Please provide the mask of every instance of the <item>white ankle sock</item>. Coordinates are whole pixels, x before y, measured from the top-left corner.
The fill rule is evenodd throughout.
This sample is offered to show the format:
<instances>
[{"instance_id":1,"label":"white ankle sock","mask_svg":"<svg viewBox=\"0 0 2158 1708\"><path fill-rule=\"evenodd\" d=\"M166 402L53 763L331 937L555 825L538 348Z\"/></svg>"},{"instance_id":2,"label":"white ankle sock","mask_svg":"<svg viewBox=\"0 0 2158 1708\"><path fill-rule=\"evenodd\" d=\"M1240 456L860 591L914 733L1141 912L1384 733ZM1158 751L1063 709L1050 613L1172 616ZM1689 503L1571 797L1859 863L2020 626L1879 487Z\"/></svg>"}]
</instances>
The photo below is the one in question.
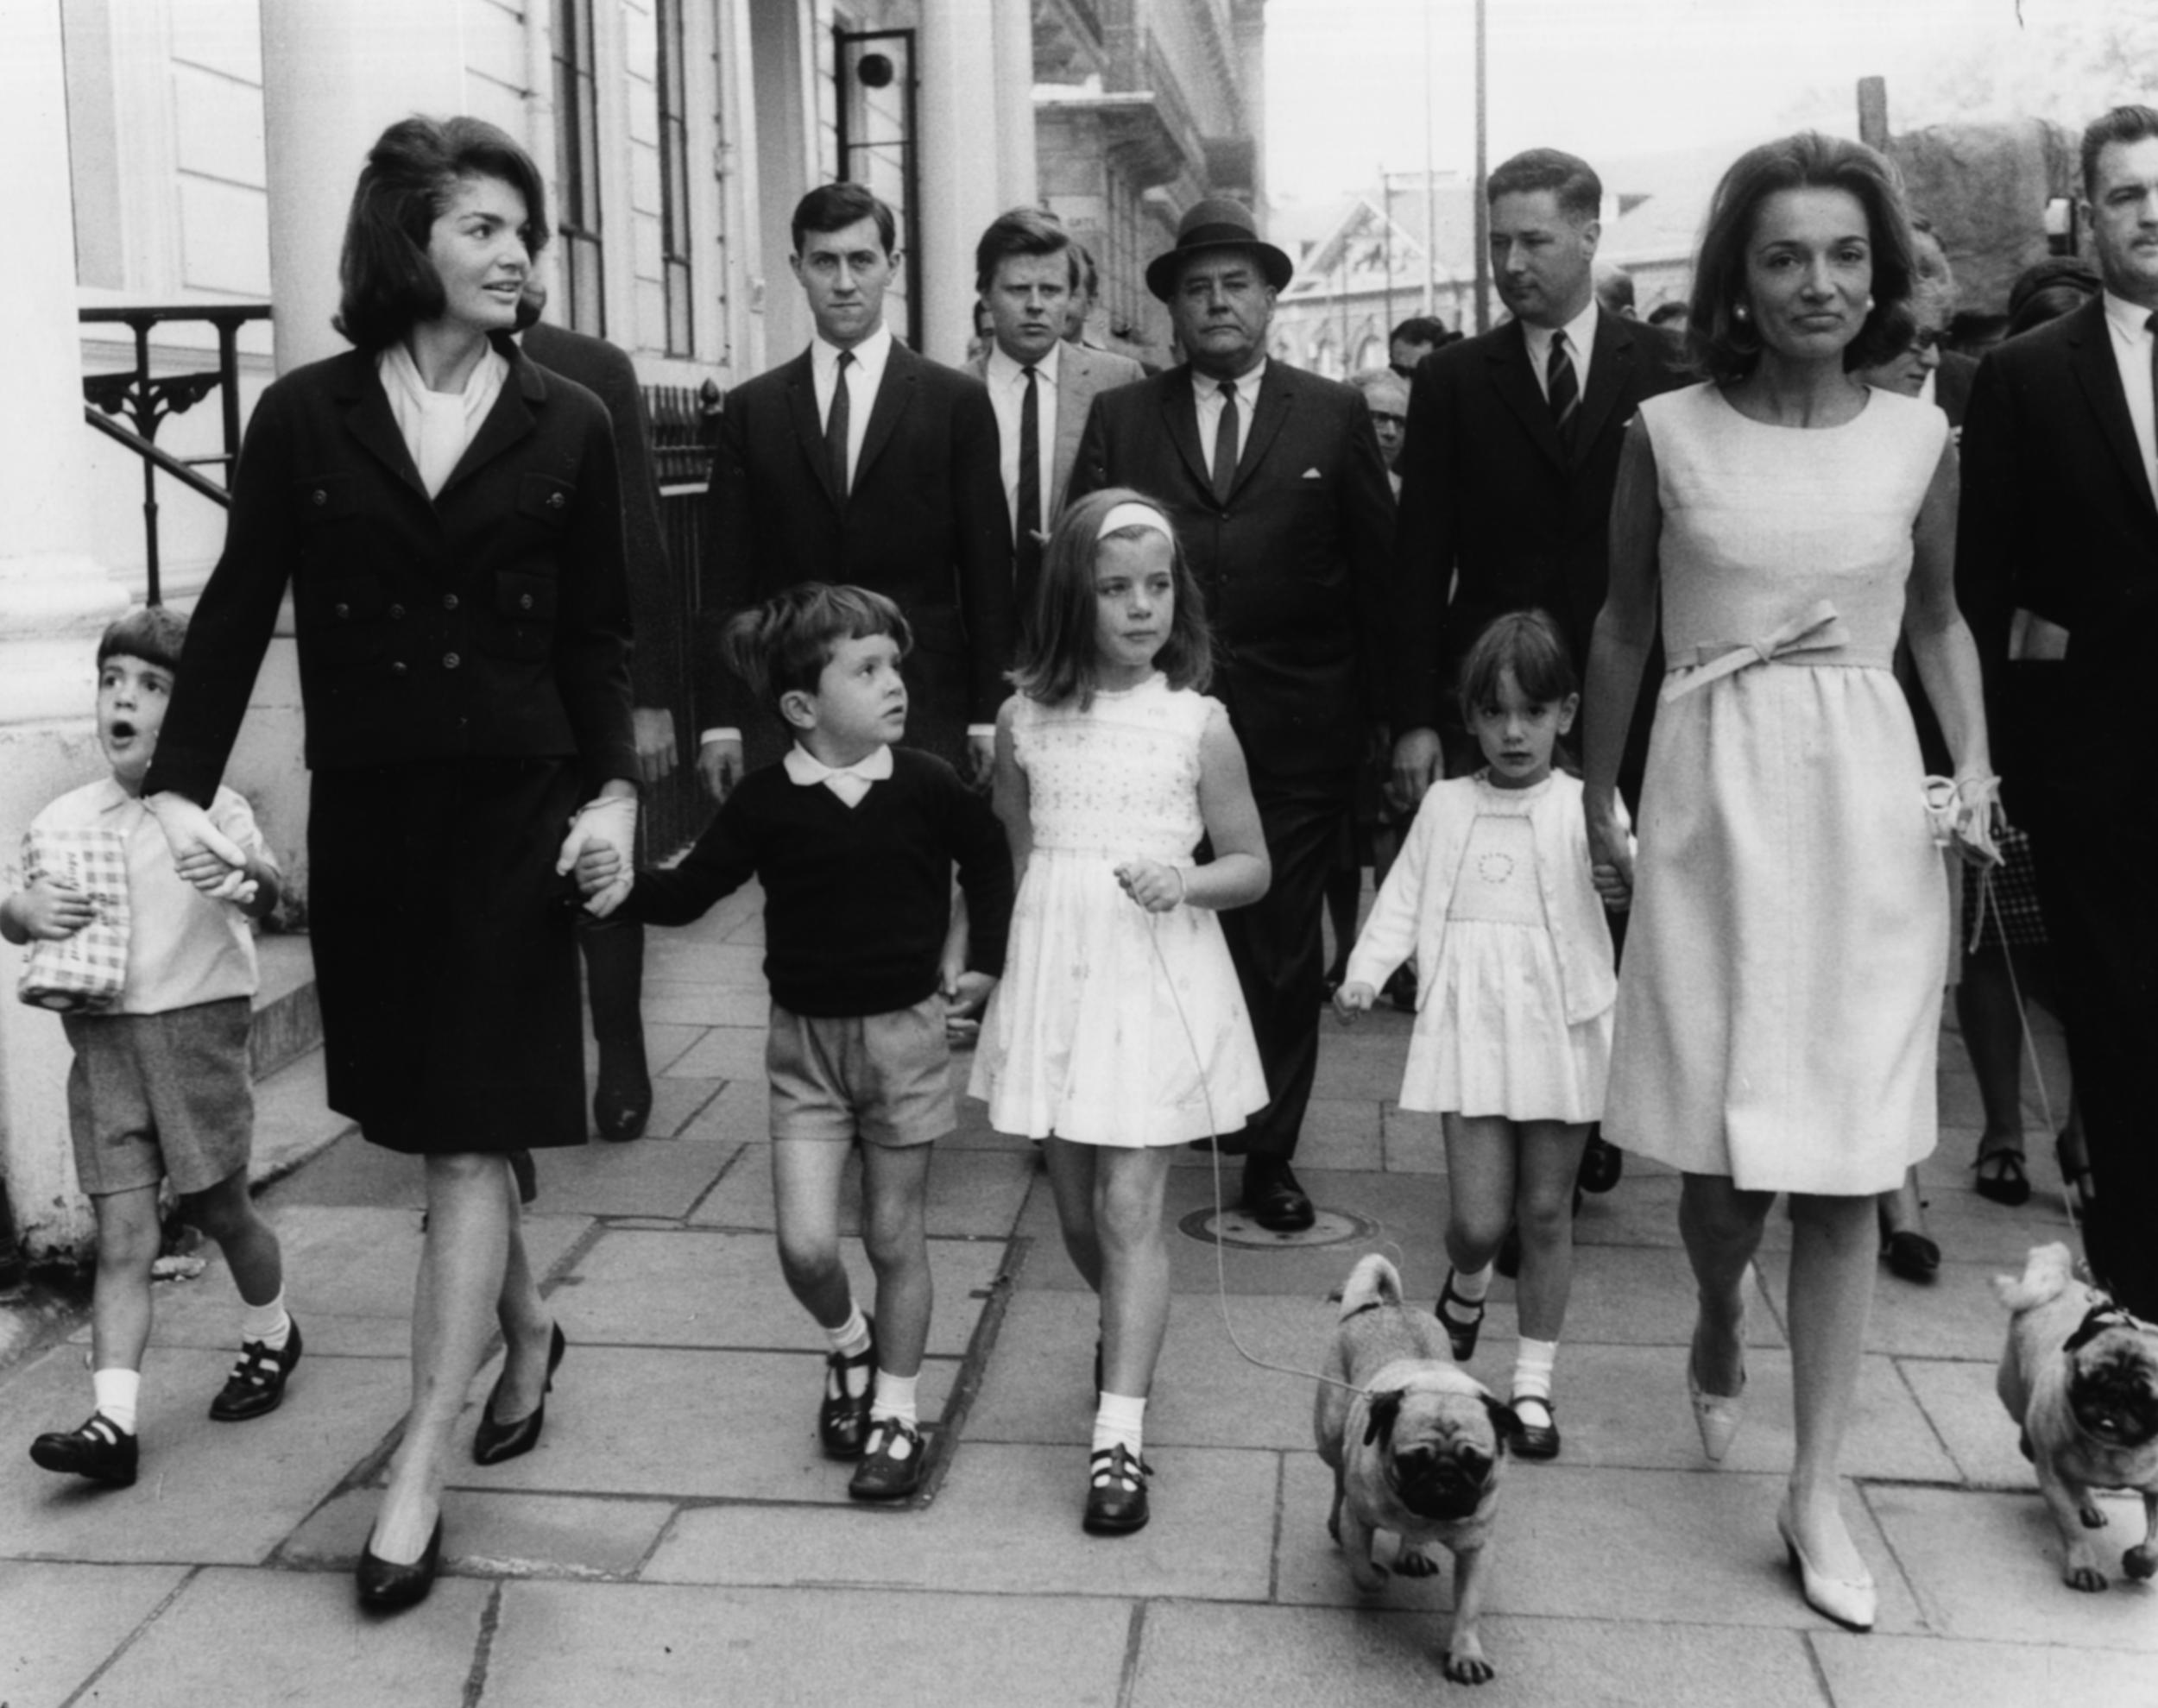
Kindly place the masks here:
<instances>
[{"instance_id":1,"label":"white ankle sock","mask_svg":"<svg viewBox=\"0 0 2158 1708\"><path fill-rule=\"evenodd\" d=\"M1552 1382L1558 1342L1555 1340L1538 1340L1523 1337L1518 1342L1511 1390L1512 1399L1537 1398L1549 1402L1552 1392Z\"/></svg>"},{"instance_id":2,"label":"white ankle sock","mask_svg":"<svg viewBox=\"0 0 2158 1708\"><path fill-rule=\"evenodd\" d=\"M1101 1394L1090 1451L1099 1453L1120 1443L1134 1456L1140 1454L1144 1415L1147 1402L1146 1396L1130 1396L1105 1392Z\"/></svg>"},{"instance_id":3,"label":"white ankle sock","mask_svg":"<svg viewBox=\"0 0 2158 1708\"><path fill-rule=\"evenodd\" d=\"M1495 1264L1488 1264L1481 1269L1475 1270L1454 1270L1450 1288L1454 1296L1465 1303L1482 1302L1486 1297L1495 1270Z\"/></svg>"},{"instance_id":4,"label":"white ankle sock","mask_svg":"<svg viewBox=\"0 0 2158 1708\"><path fill-rule=\"evenodd\" d=\"M911 1428L918 1427L916 1392L919 1377L900 1377L879 1368L875 1373L874 1391L869 1415L873 1422L881 1419L892 1419L904 1423Z\"/></svg>"},{"instance_id":5,"label":"white ankle sock","mask_svg":"<svg viewBox=\"0 0 2158 1708\"><path fill-rule=\"evenodd\" d=\"M871 1348L872 1334L868 1320L857 1304L851 1305L849 1320L838 1327L824 1330L833 1351L843 1358L857 1358ZM868 1387L871 1372L866 1365L847 1369L842 1378L849 1396L858 1396Z\"/></svg>"},{"instance_id":6,"label":"white ankle sock","mask_svg":"<svg viewBox=\"0 0 2158 1708\"><path fill-rule=\"evenodd\" d=\"M128 1434L136 1434L138 1402L141 1377L140 1371L115 1366L95 1371L92 1377L96 1410Z\"/></svg>"},{"instance_id":7,"label":"white ankle sock","mask_svg":"<svg viewBox=\"0 0 2158 1708\"><path fill-rule=\"evenodd\" d=\"M243 1342L261 1342L274 1351L281 1351L288 1340L291 1328L291 1320L286 1309L284 1291L281 1288L273 1299L261 1305L248 1304L243 1299L240 1333Z\"/></svg>"}]
</instances>

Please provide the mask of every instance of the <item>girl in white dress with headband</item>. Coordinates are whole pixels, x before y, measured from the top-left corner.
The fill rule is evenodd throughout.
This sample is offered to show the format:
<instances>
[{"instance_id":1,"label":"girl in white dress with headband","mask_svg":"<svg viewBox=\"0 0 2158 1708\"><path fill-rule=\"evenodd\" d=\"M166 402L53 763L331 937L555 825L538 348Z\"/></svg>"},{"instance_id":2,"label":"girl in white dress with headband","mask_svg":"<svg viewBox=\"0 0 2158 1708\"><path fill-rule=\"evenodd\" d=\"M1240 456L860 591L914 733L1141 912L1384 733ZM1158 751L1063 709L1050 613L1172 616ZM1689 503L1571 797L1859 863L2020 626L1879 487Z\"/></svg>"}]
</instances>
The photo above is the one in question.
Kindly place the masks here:
<instances>
[{"instance_id":1,"label":"girl in white dress with headband","mask_svg":"<svg viewBox=\"0 0 2158 1708\"><path fill-rule=\"evenodd\" d=\"M1038 599L996 732L995 806L1011 841L1018 890L1005 974L985 1017L970 1087L997 1130L1043 1139L1066 1250L1101 1302L1096 1377L1099 1392L1083 1527L1094 1534L1128 1534L1147 1522L1147 1467L1140 1458L1144 1408L1168 1320L1170 1271L1162 1211L1173 1148L1240 1128L1268 1095L1249 1020L1215 911L1259 900L1271 873L1241 751L1220 703L1204 696L1212 653L1201 596L1164 513L1133 491L1112 488L1088 495L1065 511L1046 549ZM1213 857L1194 863L1202 836Z\"/></svg>"}]
</instances>

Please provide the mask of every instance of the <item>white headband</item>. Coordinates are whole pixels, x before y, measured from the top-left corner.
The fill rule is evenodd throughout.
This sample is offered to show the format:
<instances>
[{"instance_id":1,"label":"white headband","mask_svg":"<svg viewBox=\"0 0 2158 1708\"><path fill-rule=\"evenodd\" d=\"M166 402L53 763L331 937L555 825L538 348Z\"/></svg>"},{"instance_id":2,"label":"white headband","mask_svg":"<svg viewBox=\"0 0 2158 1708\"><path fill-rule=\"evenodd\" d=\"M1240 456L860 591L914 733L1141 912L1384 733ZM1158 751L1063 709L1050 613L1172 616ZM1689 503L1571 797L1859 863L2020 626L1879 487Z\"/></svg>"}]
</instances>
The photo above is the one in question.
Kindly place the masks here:
<instances>
[{"instance_id":1,"label":"white headband","mask_svg":"<svg viewBox=\"0 0 2158 1708\"><path fill-rule=\"evenodd\" d=\"M1152 505L1136 501L1125 501L1112 507L1104 517L1097 532L1097 542L1121 528L1143 527L1160 533L1174 544L1173 533L1164 516Z\"/></svg>"}]
</instances>

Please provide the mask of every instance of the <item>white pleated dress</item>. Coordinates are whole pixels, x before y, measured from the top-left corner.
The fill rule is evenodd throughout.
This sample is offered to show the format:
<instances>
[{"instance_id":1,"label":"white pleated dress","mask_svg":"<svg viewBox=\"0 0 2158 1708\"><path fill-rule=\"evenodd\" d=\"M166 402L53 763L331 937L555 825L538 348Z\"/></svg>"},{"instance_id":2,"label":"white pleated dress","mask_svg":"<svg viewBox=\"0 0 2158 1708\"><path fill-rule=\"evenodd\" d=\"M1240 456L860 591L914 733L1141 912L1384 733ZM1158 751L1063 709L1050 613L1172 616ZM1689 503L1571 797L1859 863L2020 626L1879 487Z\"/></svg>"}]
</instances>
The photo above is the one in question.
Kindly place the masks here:
<instances>
[{"instance_id":1,"label":"white pleated dress","mask_svg":"<svg viewBox=\"0 0 2158 1708\"><path fill-rule=\"evenodd\" d=\"M1825 431L1767 426L1740 415L1712 385L1648 399L1640 410L1655 451L1663 520L1659 558L1669 698L1657 707L1643 793L1634 908L1620 974L1606 1136L1628 1150L1746 1188L1868 1195L1893 1187L1936 1143L1935 1059L1948 919L1944 869L1924 813L1921 755L1905 697L1890 670L1913 557L1913 526L1948 438L1947 419L1934 406L1877 389L1852 422Z\"/></svg>"},{"instance_id":2,"label":"white pleated dress","mask_svg":"<svg viewBox=\"0 0 2158 1708\"><path fill-rule=\"evenodd\" d=\"M1201 736L1210 717L1226 715L1215 700L1169 686L1159 674L1130 690L1097 694L1087 711L1018 699L1012 729L1015 757L1027 780L1034 845L1015 903L1005 970L985 1016L969 1087L999 1131L1107 1146L1152 1148L1237 1131L1267 1101L1265 1077L1233 965L1215 913L1189 905L1150 915L1124 894L1114 868L1135 857L1185 865L1204 834L1198 795Z\"/></svg>"}]
</instances>

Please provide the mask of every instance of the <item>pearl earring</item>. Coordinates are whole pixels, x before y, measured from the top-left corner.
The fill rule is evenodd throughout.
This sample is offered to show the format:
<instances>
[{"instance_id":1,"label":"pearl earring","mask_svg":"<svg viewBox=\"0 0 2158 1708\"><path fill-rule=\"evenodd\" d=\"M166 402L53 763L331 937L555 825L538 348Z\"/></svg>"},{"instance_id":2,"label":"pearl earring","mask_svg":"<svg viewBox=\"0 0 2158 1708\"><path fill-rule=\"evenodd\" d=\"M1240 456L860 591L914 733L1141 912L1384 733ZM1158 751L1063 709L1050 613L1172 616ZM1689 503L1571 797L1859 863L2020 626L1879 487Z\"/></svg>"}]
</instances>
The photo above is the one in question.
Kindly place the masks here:
<instances>
[{"instance_id":1,"label":"pearl earring","mask_svg":"<svg viewBox=\"0 0 2158 1708\"><path fill-rule=\"evenodd\" d=\"M1734 318L1742 322L1750 319L1750 310L1744 302L1735 306L1733 311Z\"/></svg>"}]
</instances>

